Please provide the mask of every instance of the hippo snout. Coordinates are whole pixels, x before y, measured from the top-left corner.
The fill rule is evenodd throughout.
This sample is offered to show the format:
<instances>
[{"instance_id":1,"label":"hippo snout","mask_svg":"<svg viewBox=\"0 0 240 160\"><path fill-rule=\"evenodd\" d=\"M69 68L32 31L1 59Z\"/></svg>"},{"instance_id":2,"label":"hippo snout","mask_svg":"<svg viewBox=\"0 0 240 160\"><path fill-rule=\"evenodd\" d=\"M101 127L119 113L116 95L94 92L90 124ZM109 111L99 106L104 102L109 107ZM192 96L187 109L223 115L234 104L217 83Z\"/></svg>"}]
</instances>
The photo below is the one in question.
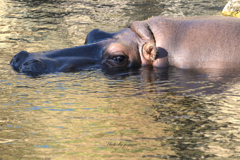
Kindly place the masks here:
<instances>
[{"instance_id":1,"label":"hippo snout","mask_svg":"<svg viewBox=\"0 0 240 160\"><path fill-rule=\"evenodd\" d=\"M24 61L27 61L25 60L29 57L29 53L26 51L20 51L19 53L14 56L10 62L10 64L13 68L18 69Z\"/></svg>"},{"instance_id":2,"label":"hippo snout","mask_svg":"<svg viewBox=\"0 0 240 160\"><path fill-rule=\"evenodd\" d=\"M22 64L19 69L21 73L22 71L23 73L27 72L31 72L35 73L42 72L44 71L46 67L43 62L39 59L32 59L30 60L29 60Z\"/></svg>"}]
</instances>

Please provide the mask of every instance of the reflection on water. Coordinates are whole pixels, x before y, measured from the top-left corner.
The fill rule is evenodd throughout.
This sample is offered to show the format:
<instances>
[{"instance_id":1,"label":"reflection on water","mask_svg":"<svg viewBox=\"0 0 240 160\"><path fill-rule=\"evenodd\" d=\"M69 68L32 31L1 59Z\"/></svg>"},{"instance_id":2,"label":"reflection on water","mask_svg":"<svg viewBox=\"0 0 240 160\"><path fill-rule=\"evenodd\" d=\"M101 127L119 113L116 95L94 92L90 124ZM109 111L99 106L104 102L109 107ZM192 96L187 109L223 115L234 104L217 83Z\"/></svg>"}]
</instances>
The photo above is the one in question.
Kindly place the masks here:
<instances>
[{"instance_id":1,"label":"reflection on water","mask_svg":"<svg viewBox=\"0 0 240 160\"><path fill-rule=\"evenodd\" d=\"M126 27L134 20L143 20L155 15L178 16L205 15L214 15L220 13L225 4L225 0L204 1L200 0L189 1L169 0L133 0L112 1L102 0L39 0L35 1L27 0L5 0L0 2L0 100L0 159L122 159L141 159L225 159L238 159L240 155L239 139L240 111L239 73L238 69L220 70L183 70L175 68L163 69L142 68L119 71L102 70L98 69L73 73L57 73L31 77L14 72L8 64L12 56L21 50L36 51L70 47L83 44L87 34L91 29L98 28L108 31L116 31Z\"/></svg>"}]
</instances>

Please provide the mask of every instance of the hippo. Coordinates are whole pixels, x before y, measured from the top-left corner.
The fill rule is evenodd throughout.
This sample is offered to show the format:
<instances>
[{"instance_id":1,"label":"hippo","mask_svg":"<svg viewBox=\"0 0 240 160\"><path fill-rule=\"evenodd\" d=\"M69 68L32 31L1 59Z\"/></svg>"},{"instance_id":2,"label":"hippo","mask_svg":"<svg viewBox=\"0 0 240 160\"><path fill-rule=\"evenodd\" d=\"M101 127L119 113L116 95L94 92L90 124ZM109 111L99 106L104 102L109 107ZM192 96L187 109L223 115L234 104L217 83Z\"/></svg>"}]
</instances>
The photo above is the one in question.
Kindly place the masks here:
<instances>
[{"instance_id":1,"label":"hippo","mask_svg":"<svg viewBox=\"0 0 240 160\"><path fill-rule=\"evenodd\" d=\"M64 49L29 53L26 51L21 51L13 57L10 63L13 68L18 72L38 74L54 72L73 72L91 68L100 67L111 69L122 69L134 67L148 66L161 68L165 68L171 66L184 69L213 68L221 69L222 68L233 68L240 67L240 19L232 17L217 16L199 17L188 17L174 18L157 16L144 21L133 21L130 26L118 32L113 33L109 33L98 29L94 29L88 33L84 45Z\"/></svg>"}]
</instances>

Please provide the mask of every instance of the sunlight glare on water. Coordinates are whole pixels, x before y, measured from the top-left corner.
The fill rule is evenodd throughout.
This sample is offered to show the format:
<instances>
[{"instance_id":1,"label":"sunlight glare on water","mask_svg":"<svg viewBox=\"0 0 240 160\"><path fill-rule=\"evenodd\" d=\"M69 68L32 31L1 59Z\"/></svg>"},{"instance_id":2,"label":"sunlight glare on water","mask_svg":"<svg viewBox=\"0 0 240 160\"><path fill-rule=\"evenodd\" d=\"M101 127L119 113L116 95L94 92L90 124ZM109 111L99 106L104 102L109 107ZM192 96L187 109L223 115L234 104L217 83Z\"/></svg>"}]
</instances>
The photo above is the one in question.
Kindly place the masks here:
<instances>
[{"instance_id":1,"label":"sunlight glare on water","mask_svg":"<svg viewBox=\"0 0 240 160\"><path fill-rule=\"evenodd\" d=\"M175 69L177 68L161 69L142 68L113 72L95 69L73 73L55 73L32 77L13 71L9 63L12 57L21 50L26 50L30 52L65 48L82 45L88 32L95 28L111 32L118 31L129 26L132 21L143 20L156 15L172 16L219 15L226 2L225 0L204 1L200 0L185 1L173 0L128 0L118 1L96 0L39 0L35 1L27 0L1 0L0 5L0 91L0 159L152 159L236 159L240 157L239 136L240 114L239 71L235 69L227 70L202 70L198 71Z\"/></svg>"}]
</instances>

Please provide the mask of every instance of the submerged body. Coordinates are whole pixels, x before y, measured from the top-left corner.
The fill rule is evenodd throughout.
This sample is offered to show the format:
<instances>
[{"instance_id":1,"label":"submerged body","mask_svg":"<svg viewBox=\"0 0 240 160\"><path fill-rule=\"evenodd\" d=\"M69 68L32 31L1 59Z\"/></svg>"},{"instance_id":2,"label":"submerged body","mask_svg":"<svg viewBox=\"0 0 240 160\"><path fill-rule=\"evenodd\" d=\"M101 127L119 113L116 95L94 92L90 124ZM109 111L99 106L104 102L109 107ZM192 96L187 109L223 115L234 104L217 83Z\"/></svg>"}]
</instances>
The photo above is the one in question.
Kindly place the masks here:
<instances>
[{"instance_id":1,"label":"submerged body","mask_svg":"<svg viewBox=\"0 0 240 160\"><path fill-rule=\"evenodd\" d=\"M86 39L85 45L53 51L49 51L36 53L30 53L23 51L14 56L10 64L18 71L22 72L31 73L67 72L80 70L91 67L99 67L104 66L108 68L123 68L145 66L152 66L162 68L172 66L185 69L202 68L233 68L240 67L240 20L232 17L213 16L209 17L176 18L156 17L151 18L145 21L136 21L131 23L130 27L115 33L109 33L96 29L92 30L88 35Z\"/></svg>"}]
</instances>

